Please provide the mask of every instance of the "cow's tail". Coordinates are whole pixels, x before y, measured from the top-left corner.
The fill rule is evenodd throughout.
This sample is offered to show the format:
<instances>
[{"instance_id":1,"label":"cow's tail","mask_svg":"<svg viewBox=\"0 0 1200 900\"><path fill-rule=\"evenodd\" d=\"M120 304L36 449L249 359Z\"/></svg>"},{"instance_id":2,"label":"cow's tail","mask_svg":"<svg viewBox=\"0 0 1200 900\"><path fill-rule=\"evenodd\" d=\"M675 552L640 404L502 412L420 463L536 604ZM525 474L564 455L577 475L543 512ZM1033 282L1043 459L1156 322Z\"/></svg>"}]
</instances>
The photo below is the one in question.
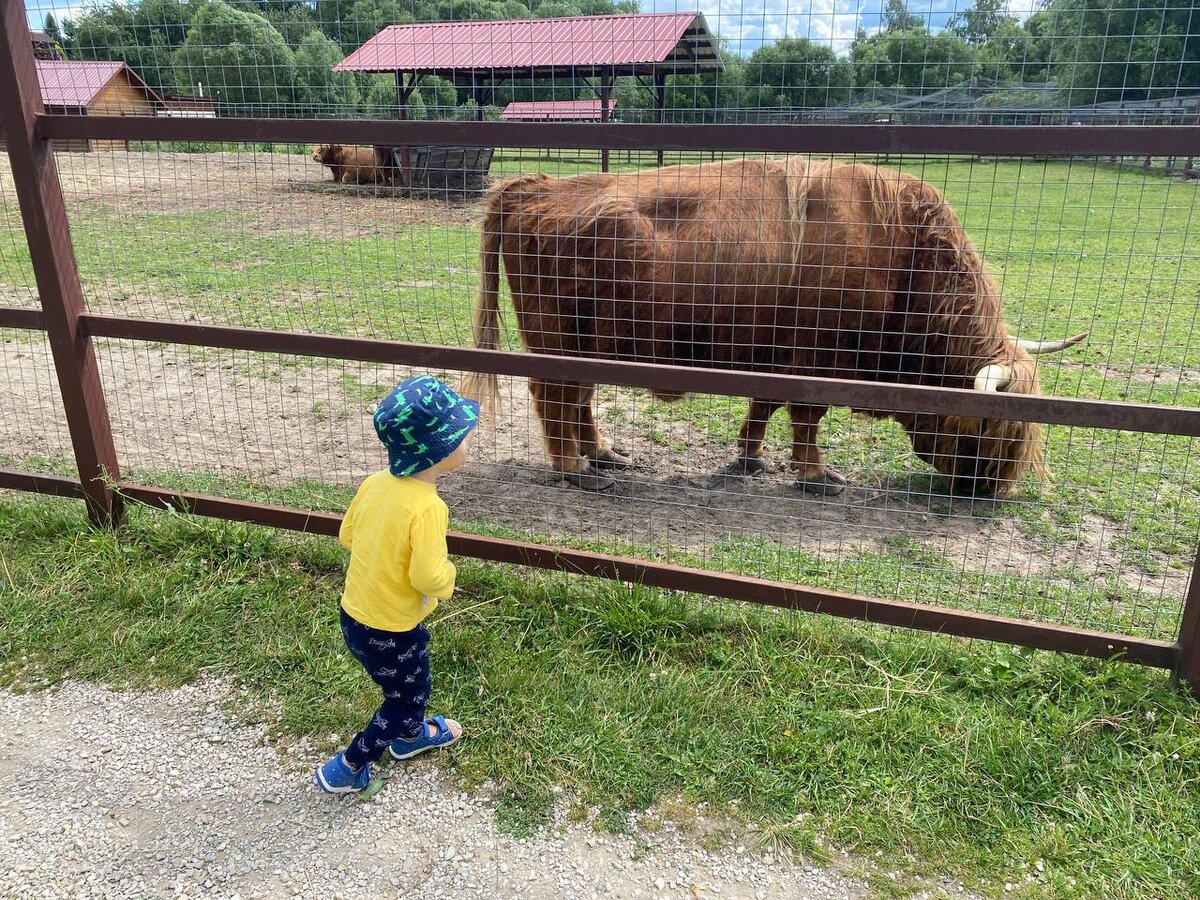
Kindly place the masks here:
<instances>
[{"instance_id":1,"label":"cow's tail","mask_svg":"<svg viewBox=\"0 0 1200 900\"><path fill-rule=\"evenodd\" d=\"M473 315L473 332L474 344L477 349L496 350L499 346L501 315L499 304L500 272L500 245L503 222L502 197L505 186L501 186L491 195L483 225L480 249L481 283ZM495 373L473 372L468 375L464 385L466 395L478 401L485 419L500 411L498 377Z\"/></svg>"}]
</instances>

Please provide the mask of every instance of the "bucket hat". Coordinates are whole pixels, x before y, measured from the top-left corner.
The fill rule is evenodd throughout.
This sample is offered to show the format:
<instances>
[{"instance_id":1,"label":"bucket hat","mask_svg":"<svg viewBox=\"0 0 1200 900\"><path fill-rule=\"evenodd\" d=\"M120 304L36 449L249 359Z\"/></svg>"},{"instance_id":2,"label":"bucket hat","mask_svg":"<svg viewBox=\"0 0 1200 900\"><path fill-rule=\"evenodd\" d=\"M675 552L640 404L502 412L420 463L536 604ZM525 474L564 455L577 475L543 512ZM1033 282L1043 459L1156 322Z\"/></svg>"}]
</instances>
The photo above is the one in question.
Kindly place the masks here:
<instances>
[{"instance_id":1,"label":"bucket hat","mask_svg":"<svg viewBox=\"0 0 1200 900\"><path fill-rule=\"evenodd\" d=\"M390 472L395 476L406 477L430 468L451 454L478 423L479 403L462 397L438 379L427 375L409 377L395 387L379 404L373 416L376 433L387 448Z\"/></svg>"}]
</instances>

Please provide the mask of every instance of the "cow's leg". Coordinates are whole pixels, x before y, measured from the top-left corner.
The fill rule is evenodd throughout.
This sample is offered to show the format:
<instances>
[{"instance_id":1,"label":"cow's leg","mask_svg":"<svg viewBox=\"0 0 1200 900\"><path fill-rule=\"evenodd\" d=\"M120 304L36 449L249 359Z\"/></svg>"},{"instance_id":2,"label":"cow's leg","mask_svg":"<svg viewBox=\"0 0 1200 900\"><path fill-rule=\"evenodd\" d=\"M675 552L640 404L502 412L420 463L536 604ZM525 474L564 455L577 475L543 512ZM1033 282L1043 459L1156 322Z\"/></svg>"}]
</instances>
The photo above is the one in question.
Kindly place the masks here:
<instances>
[{"instance_id":1,"label":"cow's leg","mask_svg":"<svg viewBox=\"0 0 1200 900\"><path fill-rule=\"evenodd\" d=\"M568 481L586 490L601 490L613 486L613 478L598 473L588 458L582 455L579 438L579 414L580 398L585 389L576 384L530 379L529 384L536 412L542 424L548 453L555 469L562 473Z\"/></svg>"},{"instance_id":2,"label":"cow's leg","mask_svg":"<svg viewBox=\"0 0 1200 900\"><path fill-rule=\"evenodd\" d=\"M743 471L749 474L756 474L769 470L769 465L763 445L769 420L774 413L782 404L775 401L756 399L751 400L739 434L738 443L738 464Z\"/></svg>"},{"instance_id":3,"label":"cow's leg","mask_svg":"<svg viewBox=\"0 0 1200 900\"><path fill-rule=\"evenodd\" d=\"M581 402L578 408L578 432L581 451L584 456L590 459L596 468L628 468L632 460L619 449L612 446L611 442L602 435L596 423L593 406L595 389L593 385L584 386Z\"/></svg>"},{"instance_id":4,"label":"cow's leg","mask_svg":"<svg viewBox=\"0 0 1200 900\"><path fill-rule=\"evenodd\" d=\"M797 486L807 492L824 496L832 496L842 493L846 484L845 478L833 470L826 467L817 440L818 425L829 407L818 407L789 403L788 408L793 432L791 468L798 474Z\"/></svg>"}]
</instances>

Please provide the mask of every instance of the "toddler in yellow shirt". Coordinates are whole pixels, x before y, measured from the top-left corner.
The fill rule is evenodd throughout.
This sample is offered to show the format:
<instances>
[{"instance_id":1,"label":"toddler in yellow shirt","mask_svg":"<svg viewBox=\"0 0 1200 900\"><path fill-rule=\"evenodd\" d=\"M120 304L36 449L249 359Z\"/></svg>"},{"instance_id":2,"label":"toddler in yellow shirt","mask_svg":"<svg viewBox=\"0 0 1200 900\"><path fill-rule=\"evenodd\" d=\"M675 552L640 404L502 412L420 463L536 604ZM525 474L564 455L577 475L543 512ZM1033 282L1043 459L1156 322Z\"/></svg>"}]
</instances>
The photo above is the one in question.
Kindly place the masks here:
<instances>
[{"instance_id":1,"label":"toddler in yellow shirt","mask_svg":"<svg viewBox=\"0 0 1200 900\"><path fill-rule=\"evenodd\" d=\"M316 769L317 784L328 793L362 791L370 782L370 767L386 750L393 759L407 759L431 749L450 745L462 735L461 724L444 716L424 717L431 686L428 650L429 633L421 621L453 593L456 571L447 554L448 509L436 491L437 476L458 468L465 458L469 436L477 423L479 406L431 376L414 376L399 384L379 405L374 415L375 430L388 451L389 469L370 475L360 486L342 521L338 539L351 553L340 610L341 627L348 648L383 692L384 700L375 715L342 752Z\"/></svg>"}]
</instances>

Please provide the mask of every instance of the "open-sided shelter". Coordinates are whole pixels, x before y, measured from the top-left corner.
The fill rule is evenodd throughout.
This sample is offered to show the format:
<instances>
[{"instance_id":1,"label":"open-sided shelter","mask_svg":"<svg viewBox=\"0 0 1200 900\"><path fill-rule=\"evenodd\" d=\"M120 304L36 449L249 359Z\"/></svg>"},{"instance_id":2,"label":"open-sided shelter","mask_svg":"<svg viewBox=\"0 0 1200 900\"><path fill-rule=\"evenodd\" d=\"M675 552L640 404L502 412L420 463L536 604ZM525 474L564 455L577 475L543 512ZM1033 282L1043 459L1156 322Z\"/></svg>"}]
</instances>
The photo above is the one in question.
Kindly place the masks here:
<instances>
[{"instance_id":1,"label":"open-sided shelter","mask_svg":"<svg viewBox=\"0 0 1200 900\"><path fill-rule=\"evenodd\" d=\"M647 13L497 21L440 22L388 26L336 65L334 71L394 73L401 118L409 96L426 76L436 75L472 92L480 117L494 87L507 81L543 81L580 86L595 78L602 122L608 121L615 78L634 76L653 92L658 121L662 121L667 79L673 75L693 75L723 70L715 39L700 12L694 12Z\"/></svg>"}]
</instances>

